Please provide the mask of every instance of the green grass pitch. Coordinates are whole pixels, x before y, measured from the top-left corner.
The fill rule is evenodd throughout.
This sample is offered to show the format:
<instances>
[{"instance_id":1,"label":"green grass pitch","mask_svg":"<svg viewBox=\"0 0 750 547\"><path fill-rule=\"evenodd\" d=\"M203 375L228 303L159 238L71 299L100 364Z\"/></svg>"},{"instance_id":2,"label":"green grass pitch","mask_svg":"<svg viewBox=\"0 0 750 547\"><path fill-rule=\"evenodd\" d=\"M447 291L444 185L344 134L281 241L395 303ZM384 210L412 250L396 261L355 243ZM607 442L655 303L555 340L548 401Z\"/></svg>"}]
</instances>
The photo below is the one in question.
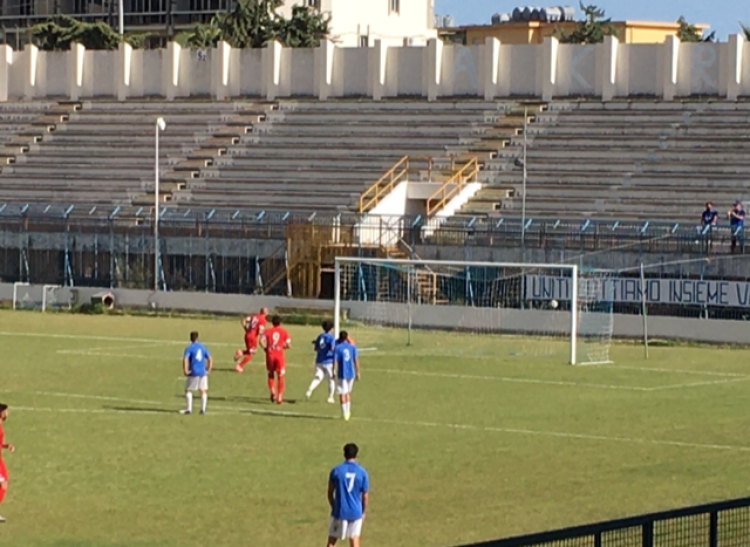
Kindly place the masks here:
<instances>
[{"instance_id":1,"label":"green grass pitch","mask_svg":"<svg viewBox=\"0 0 750 547\"><path fill-rule=\"evenodd\" d=\"M327 531L326 483L328 470L341 459L341 445L352 440L361 446L361 461L371 475L371 509L362 535L365 546L447 546L749 494L746 478L750 472L750 374L746 351L714 348L653 348L647 362L640 347L623 344L612 347L613 365L571 368L564 358L537 358L511 355L525 340L442 332L416 333L409 348L403 330L351 328L360 348L378 348L361 354L363 378L354 388L352 422L341 421L339 406L325 403L325 385L307 402L303 398L312 374L311 344L317 328L289 326L294 345L288 356L287 404L279 408L268 403L262 363L256 359L242 376L230 371L232 355L242 339L238 321L0 312L0 399L12 405L5 436L18 450L4 456L10 473L10 491L0 511L9 521L0 527L0 545L7 547L194 547L322 545ZM196 328L216 359L218 369L211 375L209 415L180 416L180 358L189 330Z\"/></svg>"}]
</instances>

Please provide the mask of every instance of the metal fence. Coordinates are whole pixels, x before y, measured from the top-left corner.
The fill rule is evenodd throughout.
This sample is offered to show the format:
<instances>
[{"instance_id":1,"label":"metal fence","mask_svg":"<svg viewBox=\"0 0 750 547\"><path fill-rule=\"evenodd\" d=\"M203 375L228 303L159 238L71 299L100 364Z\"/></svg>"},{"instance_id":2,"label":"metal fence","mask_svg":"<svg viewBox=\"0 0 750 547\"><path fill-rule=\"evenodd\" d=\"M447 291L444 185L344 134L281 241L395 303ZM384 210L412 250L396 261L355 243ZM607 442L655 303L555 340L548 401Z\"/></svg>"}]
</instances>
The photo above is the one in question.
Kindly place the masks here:
<instances>
[{"instance_id":1,"label":"metal fence","mask_svg":"<svg viewBox=\"0 0 750 547\"><path fill-rule=\"evenodd\" d=\"M747 547L750 543L750 497L690 507L547 532L467 545L462 547Z\"/></svg>"}]
</instances>

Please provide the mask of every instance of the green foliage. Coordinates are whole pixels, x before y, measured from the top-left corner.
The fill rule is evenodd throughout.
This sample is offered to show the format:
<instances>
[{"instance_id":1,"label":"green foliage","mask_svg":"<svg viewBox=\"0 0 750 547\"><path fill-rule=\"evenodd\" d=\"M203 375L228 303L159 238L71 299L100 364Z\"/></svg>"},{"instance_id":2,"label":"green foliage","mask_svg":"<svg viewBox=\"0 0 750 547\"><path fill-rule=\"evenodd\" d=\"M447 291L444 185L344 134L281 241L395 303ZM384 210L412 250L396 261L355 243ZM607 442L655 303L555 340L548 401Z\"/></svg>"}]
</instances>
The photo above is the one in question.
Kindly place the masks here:
<instances>
[{"instance_id":1,"label":"green foliage","mask_svg":"<svg viewBox=\"0 0 750 547\"><path fill-rule=\"evenodd\" d=\"M677 22L679 24L679 28L677 32L677 36L680 41L688 43L711 42L715 42L715 32L712 32L704 37L701 32L695 25L688 23L684 17L681 15Z\"/></svg>"},{"instance_id":2,"label":"green foliage","mask_svg":"<svg viewBox=\"0 0 750 547\"><path fill-rule=\"evenodd\" d=\"M72 43L81 43L86 49L97 50L115 50L124 39L105 22L86 23L65 15L59 15L51 18L30 28L33 43L42 50L51 51L70 50ZM134 47L141 47L148 35L140 34L125 37L125 41Z\"/></svg>"},{"instance_id":3,"label":"green foliage","mask_svg":"<svg viewBox=\"0 0 750 547\"><path fill-rule=\"evenodd\" d=\"M584 5L581 1L580 8L584 15L584 19L578 22L574 30L570 33L558 32L558 37L561 43L576 44L592 44L603 43L605 36L615 36L617 32L611 22L611 19L604 19L605 15L605 11L594 5Z\"/></svg>"},{"instance_id":4,"label":"green foliage","mask_svg":"<svg viewBox=\"0 0 750 547\"><path fill-rule=\"evenodd\" d=\"M177 39L182 46L194 48L205 48L214 47L220 41L224 41L234 48L262 48L270 41L277 40L289 47L317 47L321 39L329 35L330 19L315 10L301 6L294 7L291 19L287 19L277 14L274 10L281 4L281 0L238 0L231 11L216 14L209 24L198 24L190 31L181 34Z\"/></svg>"},{"instance_id":5,"label":"green foliage","mask_svg":"<svg viewBox=\"0 0 750 547\"><path fill-rule=\"evenodd\" d=\"M740 22L739 24L742 31L746 40L750 41L750 25L745 24Z\"/></svg>"}]
</instances>

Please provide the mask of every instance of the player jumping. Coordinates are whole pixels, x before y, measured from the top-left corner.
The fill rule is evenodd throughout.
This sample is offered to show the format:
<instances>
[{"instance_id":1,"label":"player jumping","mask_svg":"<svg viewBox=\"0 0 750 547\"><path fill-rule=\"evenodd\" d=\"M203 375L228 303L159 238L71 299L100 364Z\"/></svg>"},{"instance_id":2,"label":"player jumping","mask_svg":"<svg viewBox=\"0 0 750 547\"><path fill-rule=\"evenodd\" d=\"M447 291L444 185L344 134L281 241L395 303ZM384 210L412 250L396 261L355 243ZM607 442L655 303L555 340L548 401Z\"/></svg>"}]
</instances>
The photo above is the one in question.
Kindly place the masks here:
<instances>
[{"instance_id":1,"label":"player jumping","mask_svg":"<svg viewBox=\"0 0 750 547\"><path fill-rule=\"evenodd\" d=\"M314 391L326 377L328 381L328 403L334 403L335 380L333 374L333 357L335 345L335 339L331 332L333 325L331 321L323 321L322 326L324 332L319 335L313 343L313 348L316 353L314 377L306 393L306 397L309 399Z\"/></svg>"},{"instance_id":2,"label":"player jumping","mask_svg":"<svg viewBox=\"0 0 750 547\"><path fill-rule=\"evenodd\" d=\"M351 399L350 397L354 381L360 379L360 370L357 351L356 347L350 342L346 331L341 331L334 350L334 365L336 370L337 384L337 389L344 419L347 421L351 418Z\"/></svg>"},{"instance_id":3,"label":"player jumping","mask_svg":"<svg viewBox=\"0 0 750 547\"><path fill-rule=\"evenodd\" d=\"M199 391L201 395L201 408L200 413L205 415L207 404L208 376L212 368L212 358L207 349L203 344L198 341L198 332L192 331L190 335L191 344L185 348L183 359L183 372L186 377L185 390L186 408L180 411L181 414L188 415L192 413L193 391Z\"/></svg>"},{"instance_id":4,"label":"player jumping","mask_svg":"<svg viewBox=\"0 0 750 547\"><path fill-rule=\"evenodd\" d=\"M241 324L245 333L244 337L245 349L243 350L239 349L235 354L235 360L236 364L235 369L236 372L242 373L246 364L248 364L257 350L258 342L266 326L269 309L264 307L256 314L245 317L241 320Z\"/></svg>"},{"instance_id":5,"label":"player jumping","mask_svg":"<svg viewBox=\"0 0 750 547\"><path fill-rule=\"evenodd\" d=\"M287 331L281 327L281 320L279 316L272 317L272 328L265 330L260 339L260 345L265 350L266 356L267 381L270 394L270 401L279 404L283 404L283 395L285 384L285 357L284 352L291 347L291 339ZM276 377L276 389L274 380Z\"/></svg>"},{"instance_id":6,"label":"player jumping","mask_svg":"<svg viewBox=\"0 0 750 547\"><path fill-rule=\"evenodd\" d=\"M15 449L13 445L5 442L4 438L3 423L8 418L8 405L0 403L0 503L2 503L8 488L8 475L6 467L2 458L2 450L7 450L12 453ZM4 523L6 519L0 515L0 523Z\"/></svg>"}]
</instances>

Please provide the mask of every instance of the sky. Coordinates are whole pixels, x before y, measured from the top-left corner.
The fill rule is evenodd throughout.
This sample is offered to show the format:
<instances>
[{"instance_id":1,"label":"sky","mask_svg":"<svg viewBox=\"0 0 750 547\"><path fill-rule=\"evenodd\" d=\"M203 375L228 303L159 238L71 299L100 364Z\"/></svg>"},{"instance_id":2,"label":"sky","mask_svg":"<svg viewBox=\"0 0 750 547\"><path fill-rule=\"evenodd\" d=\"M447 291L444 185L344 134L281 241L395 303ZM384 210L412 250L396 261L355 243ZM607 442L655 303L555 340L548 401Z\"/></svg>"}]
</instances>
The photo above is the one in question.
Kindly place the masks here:
<instances>
[{"instance_id":1,"label":"sky","mask_svg":"<svg viewBox=\"0 0 750 547\"><path fill-rule=\"evenodd\" d=\"M606 11L606 16L616 20L676 21L682 14L690 23L708 23L720 41L726 41L729 34L740 33L738 20L750 24L750 1L745 0L585 0L583 4L594 4ZM545 2L541 0L534 2L524 2L515 0L435 0L435 13L453 15L457 24L489 24L493 13L510 12L517 6L537 6L541 7L571 5L576 7L576 11L580 16L579 1L575 0Z\"/></svg>"}]
</instances>

